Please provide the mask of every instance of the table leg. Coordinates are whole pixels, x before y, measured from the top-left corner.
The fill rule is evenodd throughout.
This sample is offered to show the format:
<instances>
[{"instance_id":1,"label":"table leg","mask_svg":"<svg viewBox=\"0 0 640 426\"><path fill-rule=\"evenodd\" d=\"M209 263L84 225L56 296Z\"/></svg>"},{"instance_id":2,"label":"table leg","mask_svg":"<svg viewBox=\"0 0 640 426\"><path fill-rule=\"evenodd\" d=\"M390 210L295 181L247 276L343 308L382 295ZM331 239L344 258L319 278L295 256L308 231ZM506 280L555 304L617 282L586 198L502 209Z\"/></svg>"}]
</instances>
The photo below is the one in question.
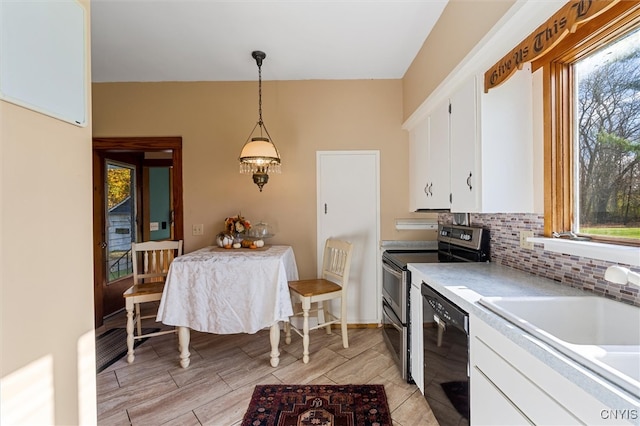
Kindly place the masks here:
<instances>
[{"instance_id":1,"label":"table leg","mask_svg":"<svg viewBox=\"0 0 640 426\"><path fill-rule=\"evenodd\" d=\"M276 321L270 328L271 357L270 363L272 367L277 367L279 364L279 357L280 353L279 351L280 329L279 322Z\"/></svg>"},{"instance_id":2,"label":"table leg","mask_svg":"<svg viewBox=\"0 0 640 426\"><path fill-rule=\"evenodd\" d=\"M178 338L180 354L180 363L181 367L186 368L190 365L190 353L188 348L190 341L190 329L187 327L178 327Z\"/></svg>"}]
</instances>

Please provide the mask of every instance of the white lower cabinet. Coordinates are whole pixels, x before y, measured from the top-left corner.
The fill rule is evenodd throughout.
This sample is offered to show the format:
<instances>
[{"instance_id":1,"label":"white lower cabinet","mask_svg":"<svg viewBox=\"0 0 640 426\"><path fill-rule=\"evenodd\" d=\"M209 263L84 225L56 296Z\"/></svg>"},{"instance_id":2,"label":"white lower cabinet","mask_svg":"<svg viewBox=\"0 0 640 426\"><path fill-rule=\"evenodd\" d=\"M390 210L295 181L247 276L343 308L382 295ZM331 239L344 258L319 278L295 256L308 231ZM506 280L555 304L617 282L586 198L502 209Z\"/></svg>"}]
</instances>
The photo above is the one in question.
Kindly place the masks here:
<instances>
[{"instance_id":1,"label":"white lower cabinet","mask_svg":"<svg viewBox=\"0 0 640 426\"><path fill-rule=\"evenodd\" d=\"M530 422L524 415L504 393L492 382L486 377L482 371L476 370L472 375L472 390L473 394L472 403L472 411L473 424L482 425L508 426L529 424Z\"/></svg>"},{"instance_id":2,"label":"white lower cabinet","mask_svg":"<svg viewBox=\"0 0 640 426\"><path fill-rule=\"evenodd\" d=\"M423 332L423 300L421 292L420 285L412 284L410 290L410 319L411 323L410 334L410 372L413 379L420 390L424 395L424 375Z\"/></svg>"},{"instance_id":3,"label":"white lower cabinet","mask_svg":"<svg viewBox=\"0 0 640 426\"><path fill-rule=\"evenodd\" d=\"M610 417L604 418L602 413L622 407L609 407L560 374L486 323L472 314L470 319L471 423L475 425L573 425L578 424L599 425L628 424L634 420L619 418L614 420Z\"/></svg>"}]
</instances>

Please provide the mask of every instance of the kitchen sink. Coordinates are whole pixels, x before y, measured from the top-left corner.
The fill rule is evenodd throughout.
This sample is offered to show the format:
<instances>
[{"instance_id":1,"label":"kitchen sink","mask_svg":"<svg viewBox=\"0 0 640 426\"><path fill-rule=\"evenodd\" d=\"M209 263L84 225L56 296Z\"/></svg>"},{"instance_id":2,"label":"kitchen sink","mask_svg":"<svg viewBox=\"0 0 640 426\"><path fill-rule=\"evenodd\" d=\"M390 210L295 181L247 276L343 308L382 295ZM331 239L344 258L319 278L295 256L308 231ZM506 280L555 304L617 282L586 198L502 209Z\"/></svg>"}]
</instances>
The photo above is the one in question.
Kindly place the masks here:
<instances>
[{"instance_id":1,"label":"kitchen sink","mask_svg":"<svg viewBox=\"0 0 640 426\"><path fill-rule=\"evenodd\" d=\"M479 300L480 304L558 350L638 397L640 397L640 308L601 297L486 297Z\"/></svg>"}]
</instances>

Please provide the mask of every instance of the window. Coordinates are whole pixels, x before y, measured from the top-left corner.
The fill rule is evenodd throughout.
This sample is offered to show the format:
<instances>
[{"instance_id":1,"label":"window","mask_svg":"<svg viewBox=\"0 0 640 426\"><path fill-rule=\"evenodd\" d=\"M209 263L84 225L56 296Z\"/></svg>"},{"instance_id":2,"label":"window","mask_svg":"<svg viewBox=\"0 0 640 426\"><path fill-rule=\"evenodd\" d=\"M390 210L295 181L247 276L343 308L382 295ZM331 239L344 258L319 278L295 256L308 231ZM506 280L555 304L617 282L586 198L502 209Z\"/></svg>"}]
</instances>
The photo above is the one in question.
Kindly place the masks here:
<instances>
[{"instance_id":1,"label":"window","mask_svg":"<svg viewBox=\"0 0 640 426\"><path fill-rule=\"evenodd\" d=\"M640 27L572 64L574 87L574 127L573 131L574 173L573 181L574 193L574 215L573 232L593 236L605 236L627 238L640 240Z\"/></svg>"},{"instance_id":2,"label":"window","mask_svg":"<svg viewBox=\"0 0 640 426\"><path fill-rule=\"evenodd\" d=\"M549 236L553 233L574 233L597 241L624 244L640 245L640 4L636 2L620 2L605 13L580 26L575 33L570 34L542 58L534 62L534 69L543 67L545 116L545 235Z\"/></svg>"}]
</instances>

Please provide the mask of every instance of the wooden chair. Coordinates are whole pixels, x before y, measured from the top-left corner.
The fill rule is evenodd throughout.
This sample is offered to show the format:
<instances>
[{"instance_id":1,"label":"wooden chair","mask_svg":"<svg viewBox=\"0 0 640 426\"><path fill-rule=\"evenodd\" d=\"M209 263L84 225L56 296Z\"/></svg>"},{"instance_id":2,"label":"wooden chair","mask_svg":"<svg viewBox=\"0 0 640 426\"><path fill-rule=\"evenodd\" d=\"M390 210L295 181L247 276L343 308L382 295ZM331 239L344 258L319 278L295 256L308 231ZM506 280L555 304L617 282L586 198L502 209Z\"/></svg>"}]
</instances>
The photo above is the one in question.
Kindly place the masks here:
<instances>
[{"instance_id":1,"label":"wooden chair","mask_svg":"<svg viewBox=\"0 0 640 426\"><path fill-rule=\"evenodd\" d=\"M348 242L334 239L328 239L325 245L321 278L315 279L292 281L288 282L291 297L295 307L299 302L302 307L302 312L295 312L292 318L303 317L303 324L302 331L291 322L285 323L285 341L288 345L291 341L291 328L303 338L303 363L309 363L309 331L324 327L329 335L331 332L331 324L341 323L343 347L348 349L347 320L347 290L352 252L352 244ZM339 317L330 312L330 303L331 299L340 299L341 308ZM318 318L318 325L309 328L309 312L315 312ZM315 303L316 307L312 310L311 306Z\"/></svg>"},{"instance_id":2,"label":"wooden chair","mask_svg":"<svg viewBox=\"0 0 640 426\"><path fill-rule=\"evenodd\" d=\"M142 319L156 318L156 314L141 316L140 304L143 303L160 301L163 291L166 277L171 263L175 257L182 255L183 241L153 241L138 243L132 243L133 273L133 285L123 293L127 317L127 342L128 352L127 361L131 364L134 360L134 341L139 339L163 335L172 333L176 333L176 329L165 330L152 333L142 334ZM134 322L136 327L134 332Z\"/></svg>"}]
</instances>

